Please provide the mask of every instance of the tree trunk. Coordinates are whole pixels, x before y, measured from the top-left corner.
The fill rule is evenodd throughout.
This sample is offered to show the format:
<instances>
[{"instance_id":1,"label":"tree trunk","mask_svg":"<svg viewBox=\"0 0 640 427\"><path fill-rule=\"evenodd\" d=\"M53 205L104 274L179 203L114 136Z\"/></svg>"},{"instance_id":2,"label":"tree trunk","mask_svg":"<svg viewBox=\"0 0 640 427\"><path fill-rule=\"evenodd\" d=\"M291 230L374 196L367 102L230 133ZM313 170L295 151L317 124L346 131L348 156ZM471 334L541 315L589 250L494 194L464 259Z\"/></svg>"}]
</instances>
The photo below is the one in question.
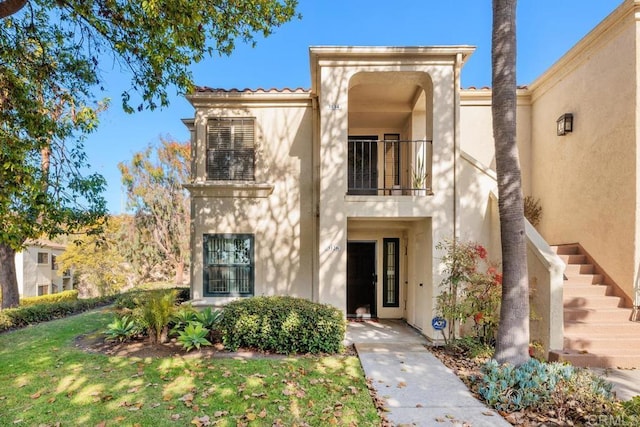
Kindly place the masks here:
<instances>
[{"instance_id":1,"label":"tree trunk","mask_svg":"<svg viewBox=\"0 0 640 427\"><path fill-rule=\"evenodd\" d=\"M0 2L0 19L4 18L16 13L25 6L27 0L5 0Z\"/></svg>"},{"instance_id":2,"label":"tree trunk","mask_svg":"<svg viewBox=\"0 0 640 427\"><path fill-rule=\"evenodd\" d=\"M0 243L0 283L2 291L2 301L1 308L3 309L19 306L19 293L15 265L15 250L10 246Z\"/></svg>"},{"instance_id":3,"label":"tree trunk","mask_svg":"<svg viewBox=\"0 0 640 427\"><path fill-rule=\"evenodd\" d=\"M182 261L177 261L175 265L175 284L179 286L183 284L184 278L184 262Z\"/></svg>"},{"instance_id":4,"label":"tree trunk","mask_svg":"<svg viewBox=\"0 0 640 427\"><path fill-rule=\"evenodd\" d=\"M498 185L503 271L503 280L500 319L497 337L495 359L500 363L509 363L517 366L529 360L529 305L528 278L526 258L526 239L520 169L516 139L516 0L493 0L492 65L492 111Z\"/></svg>"}]
</instances>

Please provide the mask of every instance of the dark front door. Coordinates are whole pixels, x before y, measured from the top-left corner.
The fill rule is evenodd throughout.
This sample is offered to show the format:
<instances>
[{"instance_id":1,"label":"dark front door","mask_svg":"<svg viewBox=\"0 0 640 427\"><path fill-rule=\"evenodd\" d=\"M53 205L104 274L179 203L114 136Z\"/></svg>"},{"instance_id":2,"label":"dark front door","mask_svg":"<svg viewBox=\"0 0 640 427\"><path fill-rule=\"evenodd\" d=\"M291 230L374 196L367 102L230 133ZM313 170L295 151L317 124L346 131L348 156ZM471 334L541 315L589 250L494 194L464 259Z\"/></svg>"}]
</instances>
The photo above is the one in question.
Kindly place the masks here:
<instances>
[{"instance_id":1,"label":"dark front door","mask_svg":"<svg viewBox=\"0 0 640 427\"><path fill-rule=\"evenodd\" d=\"M348 242L347 247L347 314L351 316L364 317L369 313L372 317L376 317L376 300L375 302L377 276L376 275L376 242Z\"/></svg>"}]
</instances>

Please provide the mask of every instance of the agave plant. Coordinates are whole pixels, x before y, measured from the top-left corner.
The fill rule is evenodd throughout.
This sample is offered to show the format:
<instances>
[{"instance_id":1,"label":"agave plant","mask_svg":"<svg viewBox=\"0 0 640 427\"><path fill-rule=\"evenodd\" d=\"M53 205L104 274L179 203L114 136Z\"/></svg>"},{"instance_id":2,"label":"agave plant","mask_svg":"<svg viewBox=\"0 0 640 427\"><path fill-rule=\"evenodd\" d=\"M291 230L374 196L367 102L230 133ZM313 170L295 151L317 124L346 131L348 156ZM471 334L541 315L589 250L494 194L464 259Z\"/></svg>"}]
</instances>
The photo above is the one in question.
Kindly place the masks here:
<instances>
[{"instance_id":1,"label":"agave plant","mask_svg":"<svg viewBox=\"0 0 640 427\"><path fill-rule=\"evenodd\" d=\"M206 328L215 330L221 319L221 310L214 310L213 311L211 307L207 307L201 311L196 313L196 320L200 323Z\"/></svg>"},{"instance_id":2,"label":"agave plant","mask_svg":"<svg viewBox=\"0 0 640 427\"><path fill-rule=\"evenodd\" d=\"M211 342L206 339L207 334L208 336L209 330L204 328L202 324L198 322L191 322L185 327L183 331L180 331L177 339L188 352L195 347L195 348L199 349L203 345L211 345Z\"/></svg>"},{"instance_id":3,"label":"agave plant","mask_svg":"<svg viewBox=\"0 0 640 427\"><path fill-rule=\"evenodd\" d=\"M116 340L122 342L132 337L140 332L140 328L134 319L127 316L123 316L121 317L115 317L113 321L107 325L107 329L104 333L107 337L108 340Z\"/></svg>"}]
</instances>

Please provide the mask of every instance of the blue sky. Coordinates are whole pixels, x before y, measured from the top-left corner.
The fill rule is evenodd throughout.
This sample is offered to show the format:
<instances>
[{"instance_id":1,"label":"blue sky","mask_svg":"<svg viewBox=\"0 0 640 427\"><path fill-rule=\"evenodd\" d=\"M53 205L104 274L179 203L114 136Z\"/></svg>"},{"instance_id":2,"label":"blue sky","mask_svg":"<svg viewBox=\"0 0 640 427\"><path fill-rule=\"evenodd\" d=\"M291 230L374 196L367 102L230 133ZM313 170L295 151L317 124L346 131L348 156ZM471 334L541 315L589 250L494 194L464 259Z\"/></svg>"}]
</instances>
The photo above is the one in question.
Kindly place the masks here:
<instances>
[{"instance_id":1,"label":"blue sky","mask_svg":"<svg viewBox=\"0 0 640 427\"><path fill-rule=\"evenodd\" d=\"M462 87L491 85L491 0L397 0L393 2L378 0L300 0L298 10L303 17L279 28L268 39L259 39L255 48L240 43L231 57L213 57L193 66L194 80L197 85L219 88L310 88L308 47L322 45L392 46L437 45L472 45L478 47L462 70ZM112 99L111 107L102 115L99 130L88 137L85 145L92 169L102 174L108 181L107 199L109 211L119 213L127 209L117 164L131 159L133 154L158 141L160 137L171 137L180 141L188 140L188 132L179 119L193 117L193 107L172 88L169 93L174 93L169 107L159 111L125 114L120 108L120 93L130 77L115 69L105 71L107 96ZM517 75L518 84L527 84L533 81L620 4L623 0L519 0L517 12L517 34L518 42Z\"/></svg>"}]
</instances>

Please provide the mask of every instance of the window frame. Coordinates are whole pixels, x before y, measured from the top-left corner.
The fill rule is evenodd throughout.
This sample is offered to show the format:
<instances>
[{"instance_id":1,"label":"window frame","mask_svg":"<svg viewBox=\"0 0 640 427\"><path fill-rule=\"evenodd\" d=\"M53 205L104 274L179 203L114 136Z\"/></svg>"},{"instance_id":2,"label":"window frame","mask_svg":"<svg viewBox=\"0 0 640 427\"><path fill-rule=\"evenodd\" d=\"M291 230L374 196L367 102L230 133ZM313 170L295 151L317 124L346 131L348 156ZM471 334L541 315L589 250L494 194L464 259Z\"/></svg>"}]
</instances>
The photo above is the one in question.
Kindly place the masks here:
<instances>
[{"instance_id":1,"label":"window frame","mask_svg":"<svg viewBox=\"0 0 640 427\"><path fill-rule=\"evenodd\" d=\"M37 254L36 260L38 265L48 265L50 257L48 252L44 252L38 251Z\"/></svg>"},{"instance_id":2,"label":"window frame","mask_svg":"<svg viewBox=\"0 0 640 427\"><path fill-rule=\"evenodd\" d=\"M206 297L250 297L255 295L255 235L244 233L205 233L203 236L203 295ZM248 239L249 243L249 264L220 263L209 263L207 259L208 257L208 246L207 244L209 239L220 239L229 240L233 239L244 240ZM231 290L229 284L228 291L224 292L220 291L209 291L210 271L211 268L220 267L241 266L245 264L248 268L249 288L248 292L242 292L235 289Z\"/></svg>"},{"instance_id":3,"label":"window frame","mask_svg":"<svg viewBox=\"0 0 640 427\"><path fill-rule=\"evenodd\" d=\"M383 238L383 293L382 297L383 303L383 307L390 307L399 308L400 306L400 256L400 238ZM393 283L390 283L388 273L390 253L389 255L388 244L395 244L395 251L393 254L393 264L394 272ZM395 297L395 301L389 302L390 285L393 287L392 292Z\"/></svg>"},{"instance_id":4,"label":"window frame","mask_svg":"<svg viewBox=\"0 0 640 427\"><path fill-rule=\"evenodd\" d=\"M255 129L256 121L255 117L209 117L206 124L206 156L205 173L208 181L222 181L255 182L256 149L256 134ZM239 132L235 131L239 125ZM227 136L229 140L224 140Z\"/></svg>"}]
</instances>

